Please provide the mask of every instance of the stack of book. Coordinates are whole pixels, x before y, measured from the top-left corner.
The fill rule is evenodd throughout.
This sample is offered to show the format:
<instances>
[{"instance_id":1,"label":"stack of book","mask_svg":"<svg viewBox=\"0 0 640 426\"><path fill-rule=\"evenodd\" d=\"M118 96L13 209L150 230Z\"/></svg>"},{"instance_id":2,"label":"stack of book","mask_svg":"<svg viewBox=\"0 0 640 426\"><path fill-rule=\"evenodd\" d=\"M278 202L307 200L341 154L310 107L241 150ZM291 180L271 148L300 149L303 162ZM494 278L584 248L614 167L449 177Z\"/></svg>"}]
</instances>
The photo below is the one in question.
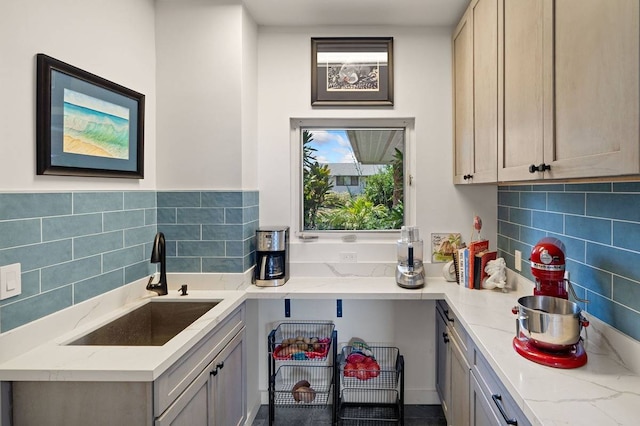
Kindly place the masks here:
<instances>
[{"instance_id":1,"label":"stack of book","mask_svg":"<svg viewBox=\"0 0 640 426\"><path fill-rule=\"evenodd\" d=\"M495 260L498 252L489 250L489 240L478 240L472 242L466 247L461 248L454 252L454 264L457 282L466 288L475 289L482 289L482 283L488 274L484 271L487 263L491 260Z\"/></svg>"}]
</instances>

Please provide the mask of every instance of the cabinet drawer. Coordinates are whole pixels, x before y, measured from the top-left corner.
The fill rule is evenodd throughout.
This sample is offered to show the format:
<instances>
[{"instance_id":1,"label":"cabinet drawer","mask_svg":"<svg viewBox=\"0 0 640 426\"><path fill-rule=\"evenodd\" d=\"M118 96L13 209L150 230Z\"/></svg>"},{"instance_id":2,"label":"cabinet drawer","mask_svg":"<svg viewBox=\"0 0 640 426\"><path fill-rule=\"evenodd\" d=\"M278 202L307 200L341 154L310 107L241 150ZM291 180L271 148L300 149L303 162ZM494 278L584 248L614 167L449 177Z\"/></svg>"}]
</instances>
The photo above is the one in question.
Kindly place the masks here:
<instances>
[{"instance_id":1,"label":"cabinet drawer","mask_svg":"<svg viewBox=\"0 0 640 426\"><path fill-rule=\"evenodd\" d=\"M244 327L244 304L232 313L195 346L190 350L154 382L154 416L157 417L165 411L169 406L193 381L234 336Z\"/></svg>"},{"instance_id":2,"label":"cabinet drawer","mask_svg":"<svg viewBox=\"0 0 640 426\"><path fill-rule=\"evenodd\" d=\"M448 325L448 329L451 334L451 337L455 339L467 359L468 362L471 363L470 349L471 345L470 337L454 313L450 310L445 300L437 300L437 308L440 314Z\"/></svg>"},{"instance_id":3,"label":"cabinet drawer","mask_svg":"<svg viewBox=\"0 0 640 426\"><path fill-rule=\"evenodd\" d=\"M500 419L505 420L503 424L515 424L506 422L506 419L516 420L518 426L527 426L531 425L520 408L516 403L477 348L474 347L473 356L472 373L477 380L487 399Z\"/></svg>"}]
</instances>

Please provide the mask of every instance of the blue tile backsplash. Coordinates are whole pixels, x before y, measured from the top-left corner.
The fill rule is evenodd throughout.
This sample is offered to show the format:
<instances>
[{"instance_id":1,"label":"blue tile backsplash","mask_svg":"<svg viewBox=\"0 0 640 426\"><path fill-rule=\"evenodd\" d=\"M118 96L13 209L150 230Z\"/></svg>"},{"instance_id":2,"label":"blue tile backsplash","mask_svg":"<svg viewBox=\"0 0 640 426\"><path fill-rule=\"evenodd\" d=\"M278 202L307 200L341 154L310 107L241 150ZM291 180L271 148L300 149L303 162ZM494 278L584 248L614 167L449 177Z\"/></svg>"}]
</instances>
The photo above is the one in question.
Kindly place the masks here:
<instances>
[{"instance_id":1,"label":"blue tile backsplash","mask_svg":"<svg viewBox=\"0 0 640 426\"><path fill-rule=\"evenodd\" d=\"M4 332L151 274L158 267L149 262L151 243L157 230L164 232L167 240L167 267L169 272L240 273L249 269L255 260L255 231L258 226L258 191L106 191L98 192L25 193L0 193L0 266L20 262L22 269L22 295L0 302L0 332ZM532 246L543 236L554 236L562 240L567 250L567 268L579 295L590 300L583 309L635 339L640 341L640 182L617 182L613 183L504 186L498 187L498 251L514 271L514 250L523 252L523 275L533 281L527 259Z\"/></svg>"},{"instance_id":2,"label":"blue tile backsplash","mask_svg":"<svg viewBox=\"0 0 640 426\"><path fill-rule=\"evenodd\" d=\"M157 223L158 230L164 232L167 242L167 271L175 272L212 273L210 272L237 273L248 270L255 261L255 232L258 227L258 191L177 191L166 192L162 191L157 193L157 202L158 206Z\"/></svg>"},{"instance_id":3,"label":"blue tile backsplash","mask_svg":"<svg viewBox=\"0 0 640 426\"><path fill-rule=\"evenodd\" d=\"M0 301L0 332L5 332L70 306L152 274L158 266L149 262L152 241L157 230L164 232L167 239L167 267L170 272L244 272L253 264L255 257L255 230L258 225L258 191L175 191L167 192L145 191L105 191L99 192L22 193L0 193L0 266L21 262L22 278L22 295Z\"/></svg>"},{"instance_id":4,"label":"blue tile backsplash","mask_svg":"<svg viewBox=\"0 0 640 426\"><path fill-rule=\"evenodd\" d=\"M579 297L588 299L590 303L581 305L583 309L636 340L640 340L640 182L613 182L609 183L526 185L518 186L499 186L498 191L498 250L510 269L515 270L514 250L520 250L523 256L522 275L533 281L528 260L531 249L541 237L550 236L558 238L565 244L567 261L566 267Z\"/></svg>"}]
</instances>

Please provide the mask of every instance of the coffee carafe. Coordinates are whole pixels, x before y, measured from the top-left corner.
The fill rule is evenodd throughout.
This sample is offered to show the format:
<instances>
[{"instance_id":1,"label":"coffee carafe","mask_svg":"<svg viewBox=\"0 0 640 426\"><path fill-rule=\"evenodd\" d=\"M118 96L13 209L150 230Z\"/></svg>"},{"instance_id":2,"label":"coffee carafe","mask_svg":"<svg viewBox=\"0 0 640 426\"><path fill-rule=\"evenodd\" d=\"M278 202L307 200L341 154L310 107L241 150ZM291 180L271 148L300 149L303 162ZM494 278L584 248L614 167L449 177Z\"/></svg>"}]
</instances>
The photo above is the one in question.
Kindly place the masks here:
<instances>
[{"instance_id":1,"label":"coffee carafe","mask_svg":"<svg viewBox=\"0 0 640 426\"><path fill-rule=\"evenodd\" d=\"M402 226L401 231L401 238L397 243L397 258L398 262L396 270L396 282L400 287L413 289L425 286L425 272L423 264L423 242L419 236L419 231L417 227Z\"/></svg>"},{"instance_id":2,"label":"coffee carafe","mask_svg":"<svg viewBox=\"0 0 640 426\"><path fill-rule=\"evenodd\" d=\"M256 232L256 265L254 270L253 281L256 285L265 287L278 286L285 284L289 278L289 260L288 256L289 234L289 227L260 227Z\"/></svg>"}]
</instances>

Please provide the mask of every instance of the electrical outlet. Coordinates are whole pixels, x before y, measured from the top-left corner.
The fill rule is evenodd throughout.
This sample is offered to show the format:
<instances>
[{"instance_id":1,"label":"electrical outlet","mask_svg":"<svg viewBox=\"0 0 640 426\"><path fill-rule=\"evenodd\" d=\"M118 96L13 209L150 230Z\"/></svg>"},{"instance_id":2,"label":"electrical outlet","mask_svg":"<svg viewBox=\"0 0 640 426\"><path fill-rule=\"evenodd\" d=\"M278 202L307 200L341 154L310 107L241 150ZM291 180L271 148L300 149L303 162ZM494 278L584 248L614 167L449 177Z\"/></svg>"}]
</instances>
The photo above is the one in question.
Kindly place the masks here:
<instances>
[{"instance_id":1,"label":"electrical outlet","mask_svg":"<svg viewBox=\"0 0 640 426\"><path fill-rule=\"evenodd\" d=\"M356 263L357 261L357 254L354 252L340 252L339 254L339 258L341 263Z\"/></svg>"},{"instance_id":2,"label":"electrical outlet","mask_svg":"<svg viewBox=\"0 0 640 426\"><path fill-rule=\"evenodd\" d=\"M522 254L520 250L515 250L515 267L516 271L521 271L522 269Z\"/></svg>"}]
</instances>

